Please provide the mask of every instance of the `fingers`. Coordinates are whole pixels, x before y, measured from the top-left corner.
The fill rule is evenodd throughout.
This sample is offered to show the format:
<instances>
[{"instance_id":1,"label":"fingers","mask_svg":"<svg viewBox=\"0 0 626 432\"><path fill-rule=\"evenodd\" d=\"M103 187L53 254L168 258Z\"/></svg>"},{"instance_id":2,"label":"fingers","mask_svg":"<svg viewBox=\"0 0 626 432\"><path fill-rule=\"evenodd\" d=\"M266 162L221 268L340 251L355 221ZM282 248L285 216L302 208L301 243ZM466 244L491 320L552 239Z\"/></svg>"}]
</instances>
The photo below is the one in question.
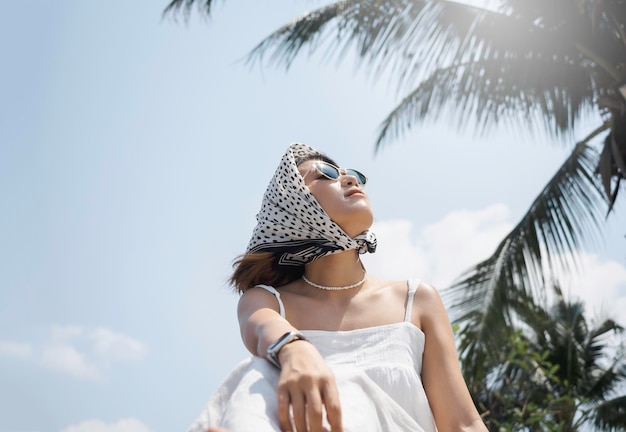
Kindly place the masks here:
<instances>
[{"instance_id":1,"label":"fingers","mask_svg":"<svg viewBox=\"0 0 626 432\"><path fill-rule=\"evenodd\" d=\"M303 394L299 393L290 394L291 398L291 403L293 415L294 422L297 432L307 432L307 422L305 410L305 400Z\"/></svg>"},{"instance_id":2,"label":"fingers","mask_svg":"<svg viewBox=\"0 0 626 432\"><path fill-rule=\"evenodd\" d=\"M342 419L338 391L334 375L314 346L308 343L303 342L286 345L281 352L281 363L282 367L277 389L278 405L278 418L280 426L283 431L296 432L316 432L329 431L324 426L326 416L331 432L343 432Z\"/></svg>"},{"instance_id":3,"label":"fingers","mask_svg":"<svg viewBox=\"0 0 626 432\"><path fill-rule=\"evenodd\" d=\"M302 387L298 386L290 388L285 385L279 386L277 394L278 402L278 417L280 426L282 431L307 432L322 432L323 416L322 397L319 388L308 386L307 390L303 392ZM293 426L291 422L290 407L293 418Z\"/></svg>"},{"instance_id":4,"label":"fingers","mask_svg":"<svg viewBox=\"0 0 626 432\"><path fill-rule=\"evenodd\" d=\"M306 413L309 427L308 431L313 432L322 432L322 417L323 413L322 408L322 399L319 390L315 389L316 390L307 395L306 404Z\"/></svg>"},{"instance_id":5,"label":"fingers","mask_svg":"<svg viewBox=\"0 0 626 432\"><path fill-rule=\"evenodd\" d=\"M322 398L324 406L326 410L326 416L332 432L343 432L342 416L339 396L336 384L334 380L330 380L322 387Z\"/></svg>"},{"instance_id":6,"label":"fingers","mask_svg":"<svg viewBox=\"0 0 626 432\"><path fill-rule=\"evenodd\" d=\"M278 418L280 427L282 431L291 431L291 425L289 409L290 405L290 400L289 393L285 385L279 385L277 393L278 409Z\"/></svg>"}]
</instances>

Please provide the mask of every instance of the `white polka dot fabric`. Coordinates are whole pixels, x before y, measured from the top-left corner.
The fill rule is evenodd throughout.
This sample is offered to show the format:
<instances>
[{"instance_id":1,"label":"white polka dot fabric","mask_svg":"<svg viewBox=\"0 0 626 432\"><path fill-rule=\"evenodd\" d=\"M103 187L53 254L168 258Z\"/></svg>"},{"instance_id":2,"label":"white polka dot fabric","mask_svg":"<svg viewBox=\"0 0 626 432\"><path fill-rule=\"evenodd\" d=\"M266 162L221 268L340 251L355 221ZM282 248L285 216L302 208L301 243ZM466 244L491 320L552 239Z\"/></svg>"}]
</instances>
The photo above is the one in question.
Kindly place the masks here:
<instances>
[{"instance_id":1,"label":"white polka dot fabric","mask_svg":"<svg viewBox=\"0 0 626 432\"><path fill-rule=\"evenodd\" d=\"M333 222L310 192L298 170L296 161L313 154L320 153L305 144L294 143L289 146L265 192L261 208L257 215L257 225L249 242L246 253L265 252L279 253L277 264L301 266L323 256L345 250L356 249L361 253L374 252L376 248L376 238L373 232L366 231L354 238L349 237L337 224Z\"/></svg>"}]
</instances>

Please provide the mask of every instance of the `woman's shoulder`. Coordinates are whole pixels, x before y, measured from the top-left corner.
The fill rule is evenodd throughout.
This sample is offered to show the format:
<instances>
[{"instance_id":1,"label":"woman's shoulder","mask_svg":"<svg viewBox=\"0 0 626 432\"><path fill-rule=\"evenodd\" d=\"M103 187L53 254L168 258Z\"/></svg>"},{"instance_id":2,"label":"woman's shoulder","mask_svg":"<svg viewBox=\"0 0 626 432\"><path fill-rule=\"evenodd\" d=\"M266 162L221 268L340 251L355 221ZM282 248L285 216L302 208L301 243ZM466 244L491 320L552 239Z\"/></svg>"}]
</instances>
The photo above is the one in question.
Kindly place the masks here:
<instances>
[{"instance_id":1,"label":"woman's shoulder","mask_svg":"<svg viewBox=\"0 0 626 432\"><path fill-rule=\"evenodd\" d=\"M438 289L433 285L427 282L423 281L419 281L416 288L415 293L415 298L424 301L433 301L442 300Z\"/></svg>"},{"instance_id":2,"label":"woman's shoulder","mask_svg":"<svg viewBox=\"0 0 626 432\"><path fill-rule=\"evenodd\" d=\"M439 290L432 284L425 282L420 282L418 287L415 293L414 304L413 320L418 322L421 328L424 330L424 326L428 326L428 323L442 323L449 324L449 320L445 306Z\"/></svg>"},{"instance_id":3,"label":"woman's shoulder","mask_svg":"<svg viewBox=\"0 0 626 432\"><path fill-rule=\"evenodd\" d=\"M435 286L427 282L420 281L415 291L414 298L414 304L420 314L427 314L434 309L438 309L443 306L443 301L439 291Z\"/></svg>"},{"instance_id":4,"label":"woman's shoulder","mask_svg":"<svg viewBox=\"0 0 626 432\"><path fill-rule=\"evenodd\" d=\"M280 292L273 287L268 285L259 285L246 289L241 295L238 302L238 308L259 307L269 307L276 310L280 310Z\"/></svg>"}]
</instances>

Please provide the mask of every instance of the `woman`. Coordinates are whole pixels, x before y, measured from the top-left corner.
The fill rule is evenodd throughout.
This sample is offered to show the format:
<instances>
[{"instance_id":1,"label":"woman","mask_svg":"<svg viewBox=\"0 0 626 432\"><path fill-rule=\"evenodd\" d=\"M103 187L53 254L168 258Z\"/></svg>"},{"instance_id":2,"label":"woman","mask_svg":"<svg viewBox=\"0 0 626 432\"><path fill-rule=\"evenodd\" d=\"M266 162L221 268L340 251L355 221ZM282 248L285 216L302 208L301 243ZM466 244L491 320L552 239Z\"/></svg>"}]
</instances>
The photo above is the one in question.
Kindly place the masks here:
<instances>
[{"instance_id":1,"label":"woman","mask_svg":"<svg viewBox=\"0 0 626 432\"><path fill-rule=\"evenodd\" d=\"M363 188L368 178L356 170L339 168L335 162L306 145L296 143L289 146L266 192L246 254L236 260L231 282L241 294L238 306L238 315L243 342L252 355L235 369L214 395L191 431L348 431L486 431L462 377L450 323L439 294L432 286L416 281L387 280L367 273L359 254L376 250L376 238L369 230L373 222L372 208Z\"/></svg>"}]
</instances>

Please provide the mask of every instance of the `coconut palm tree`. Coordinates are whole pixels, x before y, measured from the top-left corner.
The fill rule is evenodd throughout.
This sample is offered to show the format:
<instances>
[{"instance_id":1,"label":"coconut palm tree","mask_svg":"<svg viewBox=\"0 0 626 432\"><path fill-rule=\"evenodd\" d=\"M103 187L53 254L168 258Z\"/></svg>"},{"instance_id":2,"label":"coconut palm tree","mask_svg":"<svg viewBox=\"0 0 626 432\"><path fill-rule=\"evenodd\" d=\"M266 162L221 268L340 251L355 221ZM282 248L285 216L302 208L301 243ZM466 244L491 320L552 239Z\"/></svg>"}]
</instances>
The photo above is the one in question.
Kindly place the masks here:
<instances>
[{"instance_id":1,"label":"coconut palm tree","mask_svg":"<svg viewBox=\"0 0 626 432\"><path fill-rule=\"evenodd\" d=\"M626 82L626 0L346 0L324 5L295 19L272 33L251 50L246 59L289 66L298 55L323 50L327 56L341 59L347 49L356 51L358 65L376 77L395 83L404 97L381 123L374 147L378 150L422 122L446 118L461 131L469 124L478 134L485 134L497 126L529 131L531 137L546 134L556 142L567 143L573 150L549 182L539 193L517 225L502 241L491 256L465 273L446 291L457 322L472 321L477 344L497 344L505 334L500 330L511 324L511 310L520 300L542 289L546 269L553 271L568 264L564 256L575 255L582 242L599 235L604 215L611 211L626 172L626 101L618 89ZM214 13L215 0L170 0L163 13L190 12L195 5L208 16ZM574 144L579 122L599 109L601 122L594 131Z\"/></svg>"},{"instance_id":2,"label":"coconut palm tree","mask_svg":"<svg viewBox=\"0 0 626 432\"><path fill-rule=\"evenodd\" d=\"M530 299L518 308L517 323L510 331L507 341L497 352L496 356L482 356L479 364L470 362L480 357L463 351L475 347L466 341L473 339L471 326L461 332L461 355L466 378L478 408L485 413L485 423L493 430L511 430L544 431L548 430L573 431L592 426L601 430L626 431L626 355L624 349L623 328L610 319L594 324L585 319L583 302L567 301L558 287L554 287L554 302L548 307Z\"/></svg>"}]
</instances>

